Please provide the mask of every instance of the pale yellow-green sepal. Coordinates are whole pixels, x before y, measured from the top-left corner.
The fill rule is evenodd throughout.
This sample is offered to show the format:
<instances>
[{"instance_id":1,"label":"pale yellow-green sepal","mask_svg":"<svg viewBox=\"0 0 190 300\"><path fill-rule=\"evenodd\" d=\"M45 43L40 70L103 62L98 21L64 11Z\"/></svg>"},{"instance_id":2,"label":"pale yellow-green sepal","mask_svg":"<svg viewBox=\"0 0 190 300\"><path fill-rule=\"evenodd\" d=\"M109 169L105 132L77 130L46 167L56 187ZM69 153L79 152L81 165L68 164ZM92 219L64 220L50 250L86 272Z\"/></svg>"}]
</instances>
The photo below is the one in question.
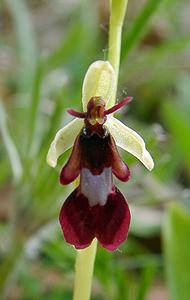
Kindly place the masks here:
<instances>
[{"instance_id":1,"label":"pale yellow-green sepal","mask_svg":"<svg viewBox=\"0 0 190 300\"><path fill-rule=\"evenodd\" d=\"M116 83L116 79L115 72L111 64L107 61L103 61L99 60L91 64L89 68L88 69L83 82L82 94L83 110L86 111L88 102L90 98L96 96L100 96L104 99L106 103L106 107L109 108L109 101L113 92Z\"/></svg>"},{"instance_id":2,"label":"pale yellow-green sepal","mask_svg":"<svg viewBox=\"0 0 190 300\"><path fill-rule=\"evenodd\" d=\"M147 169L152 170L154 166L154 163L152 158L150 154L147 150L144 141L141 136L131 129L115 118L111 116L110 115L107 119L106 124L105 124L108 129L110 133L113 137L117 145L123 149L130 153L136 157L144 164Z\"/></svg>"},{"instance_id":3,"label":"pale yellow-green sepal","mask_svg":"<svg viewBox=\"0 0 190 300\"><path fill-rule=\"evenodd\" d=\"M53 141L50 146L47 156L47 163L52 167L56 167L58 157L62 154L67 150L72 147L77 136L84 125L84 120L80 119L75 119L69 123L57 132Z\"/></svg>"}]
</instances>

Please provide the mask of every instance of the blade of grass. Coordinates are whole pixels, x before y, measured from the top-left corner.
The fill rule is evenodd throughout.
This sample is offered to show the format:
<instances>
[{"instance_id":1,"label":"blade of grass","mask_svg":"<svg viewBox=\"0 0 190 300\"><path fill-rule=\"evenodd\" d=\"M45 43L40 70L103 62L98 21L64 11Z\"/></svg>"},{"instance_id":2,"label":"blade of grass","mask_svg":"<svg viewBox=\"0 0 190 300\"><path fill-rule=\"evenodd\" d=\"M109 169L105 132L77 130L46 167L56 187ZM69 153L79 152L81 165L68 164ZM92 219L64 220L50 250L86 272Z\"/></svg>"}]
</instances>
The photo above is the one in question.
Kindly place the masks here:
<instances>
[{"instance_id":1,"label":"blade of grass","mask_svg":"<svg viewBox=\"0 0 190 300\"><path fill-rule=\"evenodd\" d=\"M148 23L153 15L157 10L162 1L148 0L147 2L134 21L127 35L123 37L123 39L121 51L121 62L125 60L127 57L131 49L135 47L138 42L143 36L146 32Z\"/></svg>"},{"instance_id":2,"label":"blade of grass","mask_svg":"<svg viewBox=\"0 0 190 300\"><path fill-rule=\"evenodd\" d=\"M14 23L14 27L16 32L18 47L18 51L20 62L20 76L18 82L21 90L27 91L31 89L31 86L33 78L33 74L36 58L36 50L35 39L30 16L29 11L26 4L26 1L20 0L7 0L5 1L10 12Z\"/></svg>"},{"instance_id":3,"label":"blade of grass","mask_svg":"<svg viewBox=\"0 0 190 300\"><path fill-rule=\"evenodd\" d=\"M190 240L189 236L190 228L190 214L186 209L179 205L173 204L169 209L166 215L165 221L163 227L163 239L165 255L165 259L166 273L171 300L185 300L189 299L190 291L190 279L189 275L190 265Z\"/></svg>"},{"instance_id":4,"label":"blade of grass","mask_svg":"<svg viewBox=\"0 0 190 300\"><path fill-rule=\"evenodd\" d=\"M141 279L139 285L137 293L136 300L140 300L147 299L145 298L149 288L150 288L151 285L155 274L156 266L152 264L152 265L149 266L144 268L142 271Z\"/></svg>"},{"instance_id":5,"label":"blade of grass","mask_svg":"<svg viewBox=\"0 0 190 300\"><path fill-rule=\"evenodd\" d=\"M5 186L7 181L8 177L10 178L10 174L11 172L7 166L8 161L7 160L3 155L0 155L1 159L0 164L0 171L1 169L0 176L0 186Z\"/></svg>"},{"instance_id":6,"label":"blade of grass","mask_svg":"<svg viewBox=\"0 0 190 300\"><path fill-rule=\"evenodd\" d=\"M43 79L44 71L43 63L40 61L37 66L34 78L32 94L31 98L31 102L29 108L28 114L29 118L29 129L27 141L27 149L26 154L27 152L27 157L30 157L32 154L34 150L35 138L35 133L37 124L38 108L39 110L41 91L41 87Z\"/></svg>"},{"instance_id":7,"label":"blade of grass","mask_svg":"<svg viewBox=\"0 0 190 300\"><path fill-rule=\"evenodd\" d=\"M181 159L184 163L184 167L185 167L187 171L189 176L190 176L190 141L189 136L190 130L189 117L187 113L186 114L186 109L181 106L181 103L175 103L175 105L169 101L166 102L162 104L162 115L163 119L169 130L172 134L176 144L176 147L181 155Z\"/></svg>"},{"instance_id":8,"label":"blade of grass","mask_svg":"<svg viewBox=\"0 0 190 300\"><path fill-rule=\"evenodd\" d=\"M6 117L6 113L2 102L0 99L0 129L7 151L12 170L13 176L16 182L17 182L21 179L23 171L22 165L21 162L18 151L17 151L16 147L7 127Z\"/></svg>"}]
</instances>

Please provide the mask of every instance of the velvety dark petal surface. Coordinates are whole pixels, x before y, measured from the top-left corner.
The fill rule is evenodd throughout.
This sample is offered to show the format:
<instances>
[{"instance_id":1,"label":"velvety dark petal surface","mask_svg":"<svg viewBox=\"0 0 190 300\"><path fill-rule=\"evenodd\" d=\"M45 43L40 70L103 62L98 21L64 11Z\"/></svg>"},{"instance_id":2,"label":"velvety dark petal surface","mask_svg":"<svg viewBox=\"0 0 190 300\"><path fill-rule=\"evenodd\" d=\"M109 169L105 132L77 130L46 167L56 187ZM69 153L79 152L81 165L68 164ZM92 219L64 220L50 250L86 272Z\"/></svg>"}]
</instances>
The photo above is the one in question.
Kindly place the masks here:
<instances>
[{"instance_id":1,"label":"velvety dark petal surface","mask_svg":"<svg viewBox=\"0 0 190 300\"><path fill-rule=\"evenodd\" d=\"M109 137L105 136L104 138L100 137L98 134L94 134L88 137L88 134L87 136L81 135L80 139L81 155L81 169L86 168L90 170L93 175L97 175L101 174L104 168L112 166L111 165L111 160L109 148Z\"/></svg>"},{"instance_id":2,"label":"velvety dark petal surface","mask_svg":"<svg viewBox=\"0 0 190 300\"><path fill-rule=\"evenodd\" d=\"M106 203L104 206L96 205L92 207L89 206L88 199L79 192L79 188L77 188L66 200L61 210L59 218L64 235L67 242L73 245L78 249L82 249L89 246L95 236L97 238L103 247L111 251L117 249L120 245L127 238L130 221L130 212L128 206L124 197L116 187L114 192L110 194Z\"/></svg>"},{"instance_id":3,"label":"velvety dark petal surface","mask_svg":"<svg viewBox=\"0 0 190 300\"><path fill-rule=\"evenodd\" d=\"M73 147L72 152L69 159L66 164L62 169L61 173L60 174L60 183L64 185L68 184L75 180L79 175L80 171L80 161L81 153L80 149L81 149L79 144L80 138L80 134L76 139Z\"/></svg>"},{"instance_id":4,"label":"velvety dark petal surface","mask_svg":"<svg viewBox=\"0 0 190 300\"><path fill-rule=\"evenodd\" d=\"M78 188L72 192L64 203L60 212L59 219L63 232L66 241L71 244L75 246L77 249L81 249L85 248L90 245L94 237L94 224L92 219L91 210L89 206L88 199L81 194Z\"/></svg>"},{"instance_id":5,"label":"velvety dark petal surface","mask_svg":"<svg viewBox=\"0 0 190 300\"><path fill-rule=\"evenodd\" d=\"M101 211L101 216L98 221L97 225L96 236L99 241L103 247L111 251L116 250L120 245L122 243L127 239L130 222L130 211L127 203L124 197L119 190L115 187L115 193L109 195L107 202L105 206L100 207Z\"/></svg>"},{"instance_id":6,"label":"velvety dark petal surface","mask_svg":"<svg viewBox=\"0 0 190 300\"><path fill-rule=\"evenodd\" d=\"M107 133L105 127L105 134L102 138L98 134L94 134L88 137L81 134L79 143L81 151L81 169L86 168L90 170L93 175L98 175L102 173L104 168L112 167L115 176L122 181L126 181L129 179L130 173L128 166L121 159L119 154L114 140L108 132Z\"/></svg>"}]
</instances>

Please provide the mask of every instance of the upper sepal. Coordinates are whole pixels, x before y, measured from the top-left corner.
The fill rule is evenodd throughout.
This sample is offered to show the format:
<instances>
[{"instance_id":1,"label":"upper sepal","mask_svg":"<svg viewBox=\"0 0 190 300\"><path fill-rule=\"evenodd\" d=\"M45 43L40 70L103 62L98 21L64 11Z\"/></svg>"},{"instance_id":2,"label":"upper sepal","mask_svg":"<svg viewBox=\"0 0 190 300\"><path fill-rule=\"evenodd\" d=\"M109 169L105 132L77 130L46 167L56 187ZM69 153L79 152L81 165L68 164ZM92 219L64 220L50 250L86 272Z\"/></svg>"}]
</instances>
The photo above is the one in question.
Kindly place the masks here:
<instances>
[{"instance_id":1,"label":"upper sepal","mask_svg":"<svg viewBox=\"0 0 190 300\"><path fill-rule=\"evenodd\" d=\"M109 108L109 101L110 99L116 84L116 77L115 72L112 66L109 62L110 61L104 61L98 60L100 61L96 61L90 65L88 69L83 82L82 93L83 110L86 111L88 102L91 98L96 96L100 96L104 99L106 103L106 107Z\"/></svg>"}]
</instances>

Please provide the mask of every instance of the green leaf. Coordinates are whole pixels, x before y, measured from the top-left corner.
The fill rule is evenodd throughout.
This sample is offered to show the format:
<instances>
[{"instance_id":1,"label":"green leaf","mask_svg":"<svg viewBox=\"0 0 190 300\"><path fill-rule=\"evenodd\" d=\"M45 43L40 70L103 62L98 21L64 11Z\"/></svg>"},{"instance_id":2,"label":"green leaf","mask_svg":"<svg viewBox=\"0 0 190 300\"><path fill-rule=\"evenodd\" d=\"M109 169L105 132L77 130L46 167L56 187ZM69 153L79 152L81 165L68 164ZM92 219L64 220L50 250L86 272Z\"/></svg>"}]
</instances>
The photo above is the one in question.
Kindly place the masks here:
<instances>
[{"instance_id":1,"label":"green leaf","mask_svg":"<svg viewBox=\"0 0 190 300\"><path fill-rule=\"evenodd\" d=\"M0 129L5 146L6 147L10 162L13 174L15 181L19 181L22 175L22 166L21 161L14 142L12 138L9 133L6 122L6 113L2 102L0 100Z\"/></svg>"},{"instance_id":2,"label":"green leaf","mask_svg":"<svg viewBox=\"0 0 190 300\"><path fill-rule=\"evenodd\" d=\"M41 87L43 79L44 70L42 62L39 62L37 66L34 78L32 94L31 98L31 102L29 108L29 130L28 134L27 157L29 152L29 154L32 154L35 141L36 125L37 127L38 120L39 108L41 97Z\"/></svg>"},{"instance_id":3,"label":"green leaf","mask_svg":"<svg viewBox=\"0 0 190 300\"><path fill-rule=\"evenodd\" d=\"M181 206L177 204L173 204L169 209L167 213L163 228L163 236L165 256L166 272L167 278L170 294L171 300L188 300L190 293L190 278L189 274L190 266L190 234L189 236L190 228L190 213Z\"/></svg>"},{"instance_id":4,"label":"green leaf","mask_svg":"<svg viewBox=\"0 0 190 300\"><path fill-rule=\"evenodd\" d=\"M152 16L157 10L158 7L162 1L148 0L146 4L140 12L139 14L134 21L127 35L123 37L122 50L121 57L121 61L125 59L128 55L129 51L133 48L146 31L147 25L149 21Z\"/></svg>"},{"instance_id":5,"label":"green leaf","mask_svg":"<svg viewBox=\"0 0 190 300\"><path fill-rule=\"evenodd\" d=\"M163 103L162 107L162 113L163 119L169 130L172 134L175 141L176 147L181 155L181 156L190 177L190 142L189 135L190 131L189 116L184 106L182 106L182 103L176 103L175 101L175 104L169 101Z\"/></svg>"},{"instance_id":6,"label":"green leaf","mask_svg":"<svg viewBox=\"0 0 190 300\"><path fill-rule=\"evenodd\" d=\"M13 19L14 27L17 39L18 49L18 53L20 61L19 80L19 85L22 90L30 90L31 85L33 77L33 73L36 59L36 48L34 34L33 30L29 11L27 5L26 1L22 0L7 0L5 1Z\"/></svg>"},{"instance_id":7,"label":"green leaf","mask_svg":"<svg viewBox=\"0 0 190 300\"><path fill-rule=\"evenodd\" d=\"M142 273L140 282L137 293L136 300L141 300L146 299L145 297L149 289L150 288L155 274L156 267L153 262L151 266L151 264L142 270Z\"/></svg>"}]
</instances>

